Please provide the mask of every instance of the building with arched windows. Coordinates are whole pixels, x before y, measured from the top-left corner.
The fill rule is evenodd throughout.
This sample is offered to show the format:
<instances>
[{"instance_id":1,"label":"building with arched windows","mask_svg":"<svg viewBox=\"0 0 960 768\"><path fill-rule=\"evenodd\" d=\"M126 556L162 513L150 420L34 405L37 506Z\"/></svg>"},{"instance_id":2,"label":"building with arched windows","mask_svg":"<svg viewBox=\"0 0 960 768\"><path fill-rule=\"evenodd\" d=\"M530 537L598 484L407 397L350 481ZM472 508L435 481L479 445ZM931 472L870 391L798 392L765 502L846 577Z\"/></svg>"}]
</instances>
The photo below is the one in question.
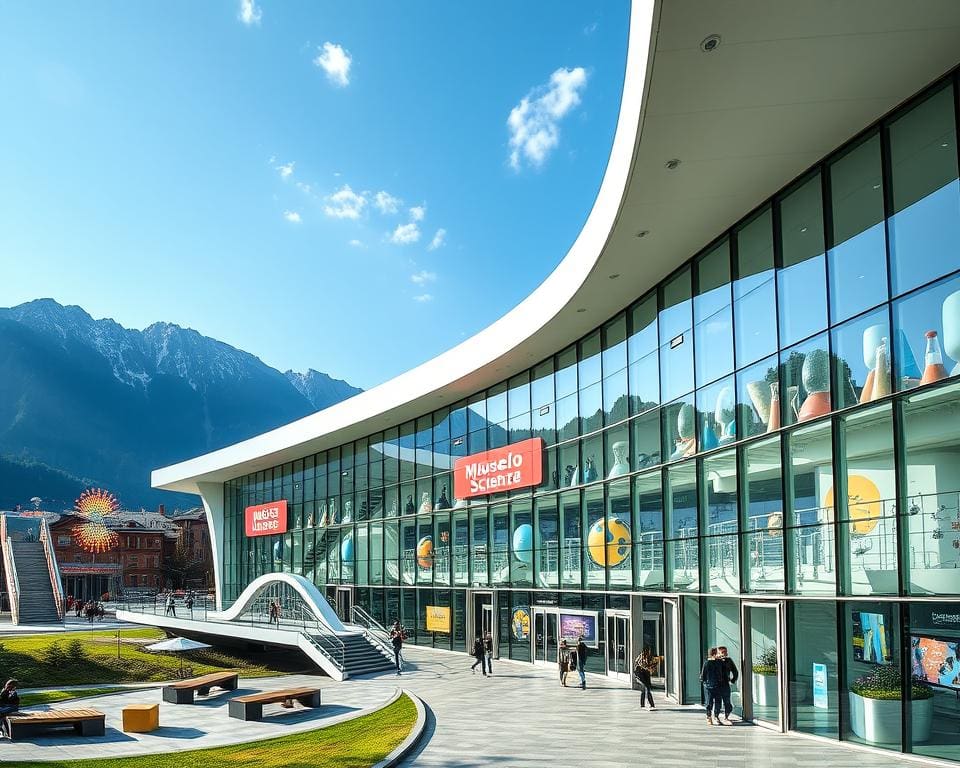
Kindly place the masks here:
<instances>
[{"instance_id":1,"label":"building with arched windows","mask_svg":"<svg viewBox=\"0 0 960 768\"><path fill-rule=\"evenodd\" d=\"M658 658L657 679L668 697L689 704L700 700L699 668L705 648L724 644L743 671L733 699L741 715L774 728L947 760L960 761L960 314L960 187L957 152L960 3L875 0L788 2L634 2L620 116L603 184L582 231L557 269L520 305L474 338L375 389L256 438L153 472L153 486L202 495L213 541L217 602L226 609L257 576L276 571L297 573L317 584L347 620L356 605L383 623L401 618L415 643L466 653L476 632L491 630L500 657L553 665L559 639L583 635L594 648L587 670L630 682L633 659L645 649Z\"/></svg>"}]
</instances>

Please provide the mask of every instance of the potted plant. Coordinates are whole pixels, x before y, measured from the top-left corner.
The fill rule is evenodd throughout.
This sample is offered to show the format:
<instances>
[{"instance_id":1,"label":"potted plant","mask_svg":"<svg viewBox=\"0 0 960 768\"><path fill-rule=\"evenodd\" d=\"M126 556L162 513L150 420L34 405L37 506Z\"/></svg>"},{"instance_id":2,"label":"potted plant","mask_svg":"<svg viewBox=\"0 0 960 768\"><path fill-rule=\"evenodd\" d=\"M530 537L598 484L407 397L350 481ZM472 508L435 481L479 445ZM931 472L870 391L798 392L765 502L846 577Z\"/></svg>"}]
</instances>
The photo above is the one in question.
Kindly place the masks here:
<instances>
[{"instance_id":1,"label":"potted plant","mask_svg":"<svg viewBox=\"0 0 960 768\"><path fill-rule=\"evenodd\" d=\"M752 687L754 704L762 706L775 707L779 705L778 682L778 663L776 646L769 646L759 654L752 668Z\"/></svg>"},{"instance_id":2,"label":"potted plant","mask_svg":"<svg viewBox=\"0 0 960 768\"><path fill-rule=\"evenodd\" d=\"M901 734L901 672L899 666L894 664L883 664L854 680L850 687L849 695L851 728L854 734L868 742L882 744L899 743ZM933 705L933 693L929 687L914 680L911 684L911 697L912 738L915 743L929 740L932 725Z\"/></svg>"}]
</instances>

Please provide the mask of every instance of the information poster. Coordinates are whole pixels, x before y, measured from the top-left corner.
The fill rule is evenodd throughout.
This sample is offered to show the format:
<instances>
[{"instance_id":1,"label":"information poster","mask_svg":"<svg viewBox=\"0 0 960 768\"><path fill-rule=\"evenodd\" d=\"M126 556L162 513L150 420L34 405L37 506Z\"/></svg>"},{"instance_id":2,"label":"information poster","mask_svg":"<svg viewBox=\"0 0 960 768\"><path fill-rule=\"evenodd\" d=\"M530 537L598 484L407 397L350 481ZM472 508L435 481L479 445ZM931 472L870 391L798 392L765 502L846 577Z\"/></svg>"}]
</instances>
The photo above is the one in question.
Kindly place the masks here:
<instances>
[{"instance_id":1,"label":"information poster","mask_svg":"<svg viewBox=\"0 0 960 768\"><path fill-rule=\"evenodd\" d=\"M513 638L518 641L525 641L529 639L530 627L530 618L529 609L525 608L517 608L513 611L511 626Z\"/></svg>"},{"instance_id":2,"label":"information poster","mask_svg":"<svg viewBox=\"0 0 960 768\"><path fill-rule=\"evenodd\" d=\"M426 628L428 632L435 632L450 633L450 627L451 611L449 607L439 606L426 606Z\"/></svg>"},{"instance_id":3,"label":"information poster","mask_svg":"<svg viewBox=\"0 0 960 768\"><path fill-rule=\"evenodd\" d=\"M585 645L593 647L598 647L597 618L597 613L571 613L560 612L560 638L576 643L582 635Z\"/></svg>"},{"instance_id":4,"label":"information poster","mask_svg":"<svg viewBox=\"0 0 960 768\"><path fill-rule=\"evenodd\" d=\"M820 663L812 663L813 673L812 677L813 681L813 701L815 707L829 709L828 694L827 665Z\"/></svg>"}]
</instances>

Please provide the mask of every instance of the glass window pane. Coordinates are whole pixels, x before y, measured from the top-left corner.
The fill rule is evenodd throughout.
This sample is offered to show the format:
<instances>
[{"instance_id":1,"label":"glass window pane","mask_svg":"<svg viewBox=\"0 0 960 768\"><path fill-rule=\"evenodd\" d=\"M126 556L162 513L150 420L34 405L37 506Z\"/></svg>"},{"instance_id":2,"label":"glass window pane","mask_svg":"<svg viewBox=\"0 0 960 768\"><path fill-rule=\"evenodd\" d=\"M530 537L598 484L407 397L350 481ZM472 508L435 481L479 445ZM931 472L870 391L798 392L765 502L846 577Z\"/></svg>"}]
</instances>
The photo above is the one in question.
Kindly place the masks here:
<instances>
[{"instance_id":1,"label":"glass window pane","mask_svg":"<svg viewBox=\"0 0 960 768\"><path fill-rule=\"evenodd\" d=\"M663 543L663 504L660 471L654 471L637 476L634 481L634 506L636 517L633 528L635 532L634 563L635 572L634 576L637 589L663 588L664 582Z\"/></svg>"},{"instance_id":2,"label":"glass window pane","mask_svg":"<svg viewBox=\"0 0 960 768\"><path fill-rule=\"evenodd\" d=\"M736 366L739 368L777 351L773 248L772 216L769 207L736 233L736 278L733 289Z\"/></svg>"},{"instance_id":3,"label":"glass window pane","mask_svg":"<svg viewBox=\"0 0 960 768\"><path fill-rule=\"evenodd\" d=\"M662 455L667 456L669 461L674 461L693 456L697 450L697 443L696 432L697 426L696 411L693 401L694 396L690 395L665 406L661 410L662 422Z\"/></svg>"},{"instance_id":4,"label":"glass window pane","mask_svg":"<svg viewBox=\"0 0 960 768\"><path fill-rule=\"evenodd\" d=\"M667 473L668 524L667 531L668 538L674 539L697 537L699 528L696 490L697 486L696 475L696 462L692 461L668 468Z\"/></svg>"},{"instance_id":5,"label":"glass window pane","mask_svg":"<svg viewBox=\"0 0 960 768\"><path fill-rule=\"evenodd\" d=\"M725 240L695 263L697 291L693 305L695 329L695 371L698 386L715 380L733 370L733 348L729 242Z\"/></svg>"},{"instance_id":6,"label":"glass window pane","mask_svg":"<svg viewBox=\"0 0 960 768\"><path fill-rule=\"evenodd\" d=\"M837 603L822 601L793 601L788 604L788 632L794 642L789 643L790 661L789 667L790 729L836 740L839 736L839 719L840 699L838 687L837 638ZM824 699L813 694L819 684L827 691Z\"/></svg>"},{"instance_id":7,"label":"glass window pane","mask_svg":"<svg viewBox=\"0 0 960 768\"><path fill-rule=\"evenodd\" d=\"M579 343L578 373L579 385L582 390L585 386L601 381L601 349L600 332L596 331Z\"/></svg>"},{"instance_id":8,"label":"glass window pane","mask_svg":"<svg viewBox=\"0 0 960 768\"><path fill-rule=\"evenodd\" d=\"M888 293L882 179L879 135L875 134L830 165L830 181L832 216L831 246L828 253L830 280L831 321L835 323L857 314L886 300Z\"/></svg>"},{"instance_id":9,"label":"glass window pane","mask_svg":"<svg viewBox=\"0 0 960 768\"><path fill-rule=\"evenodd\" d=\"M960 239L960 184L958 178L954 94L949 85L924 100L890 125L891 187L894 212L888 223L890 242L893 294L899 295L957 269L957 244Z\"/></svg>"},{"instance_id":10,"label":"glass window pane","mask_svg":"<svg viewBox=\"0 0 960 768\"><path fill-rule=\"evenodd\" d=\"M651 411L636 418L631 421L631 469L637 470L661 464L660 416L659 412Z\"/></svg>"},{"instance_id":11,"label":"glass window pane","mask_svg":"<svg viewBox=\"0 0 960 768\"><path fill-rule=\"evenodd\" d=\"M603 335L602 370L605 377L626 367L627 363L627 344L626 340L627 332L626 316L623 312L603 327Z\"/></svg>"},{"instance_id":12,"label":"glass window pane","mask_svg":"<svg viewBox=\"0 0 960 768\"><path fill-rule=\"evenodd\" d=\"M780 390L781 410L781 423L785 425L808 421L830 413L831 409L830 387L831 383L829 348L827 336L823 335L781 353L781 386Z\"/></svg>"},{"instance_id":13,"label":"glass window pane","mask_svg":"<svg viewBox=\"0 0 960 768\"><path fill-rule=\"evenodd\" d=\"M881 398L891 393L890 359L888 351L890 338L887 309L883 308L848 322L832 330L833 364L833 386L835 407L840 409Z\"/></svg>"},{"instance_id":14,"label":"glass window pane","mask_svg":"<svg viewBox=\"0 0 960 768\"><path fill-rule=\"evenodd\" d=\"M841 483L825 476L822 486L824 490L824 507L835 504L837 517L840 522L841 550L847 561L841 572L841 581L846 594L895 594L899 591L896 540L896 489L893 454L893 434L892 411L889 403L845 415L840 421L840 443L843 447Z\"/></svg>"},{"instance_id":15,"label":"glass window pane","mask_svg":"<svg viewBox=\"0 0 960 768\"><path fill-rule=\"evenodd\" d=\"M698 438L700 451L708 451L719 446L733 442L736 438L736 420L733 376L705 387L697 392Z\"/></svg>"},{"instance_id":16,"label":"glass window pane","mask_svg":"<svg viewBox=\"0 0 960 768\"><path fill-rule=\"evenodd\" d=\"M782 267L777 273L780 340L780 347L791 345L827 327L826 284L821 187L821 179L818 172L779 202Z\"/></svg>"},{"instance_id":17,"label":"glass window pane","mask_svg":"<svg viewBox=\"0 0 960 768\"><path fill-rule=\"evenodd\" d=\"M661 309L659 316L660 380L661 397L665 400L669 400L694 389L693 370L692 309L691 302L690 269L688 266L661 287Z\"/></svg>"},{"instance_id":18,"label":"glass window pane","mask_svg":"<svg viewBox=\"0 0 960 768\"><path fill-rule=\"evenodd\" d=\"M704 459L702 464L701 491L703 498L701 527L706 537L704 541L708 583L707 590L711 592L738 593L740 589L738 543L737 470L736 451L730 450L714 454Z\"/></svg>"},{"instance_id":19,"label":"glass window pane","mask_svg":"<svg viewBox=\"0 0 960 768\"><path fill-rule=\"evenodd\" d=\"M508 393L508 412L510 419L517 415L527 413L530 409L530 394L529 373L525 372L510 379Z\"/></svg>"},{"instance_id":20,"label":"glass window pane","mask_svg":"<svg viewBox=\"0 0 960 768\"><path fill-rule=\"evenodd\" d=\"M907 399L903 407L903 438L905 458L906 512L901 518L908 530L909 588L912 594L960 594L960 516L960 484L957 477L960 460L960 383L948 387L914 395Z\"/></svg>"},{"instance_id":21,"label":"glass window pane","mask_svg":"<svg viewBox=\"0 0 960 768\"><path fill-rule=\"evenodd\" d=\"M531 404L534 410L542 406L552 404L554 400L554 391L553 360L548 360L534 367L531 385Z\"/></svg>"},{"instance_id":22,"label":"glass window pane","mask_svg":"<svg viewBox=\"0 0 960 768\"><path fill-rule=\"evenodd\" d=\"M775 357L771 357L739 372L737 376L737 410L738 434L741 438L745 438L777 429L780 425L780 414L779 407L774 407L774 403L779 404L779 386L777 361Z\"/></svg>"},{"instance_id":23,"label":"glass window pane","mask_svg":"<svg viewBox=\"0 0 960 768\"><path fill-rule=\"evenodd\" d=\"M538 498L534 501L537 521L536 526L536 533L535 552L537 567L537 588L559 588L560 549L559 522L559 515L556 495Z\"/></svg>"},{"instance_id":24,"label":"glass window pane","mask_svg":"<svg viewBox=\"0 0 960 768\"><path fill-rule=\"evenodd\" d=\"M560 495L561 527L563 534L561 557L561 586L577 589L582 587L581 579L582 569L582 531L580 496L579 491L568 491Z\"/></svg>"},{"instance_id":25,"label":"glass window pane","mask_svg":"<svg viewBox=\"0 0 960 768\"><path fill-rule=\"evenodd\" d=\"M743 451L743 493L741 501L742 515L742 527L744 531L745 590L751 592L774 591L781 592L784 588L784 571L782 471L779 436L747 445Z\"/></svg>"},{"instance_id":26,"label":"glass window pane","mask_svg":"<svg viewBox=\"0 0 960 768\"><path fill-rule=\"evenodd\" d=\"M640 413L654 407L660 402L657 327L657 315L656 292L637 303L629 312L631 335L628 340L630 413Z\"/></svg>"},{"instance_id":27,"label":"glass window pane","mask_svg":"<svg viewBox=\"0 0 960 768\"><path fill-rule=\"evenodd\" d=\"M909 623L912 675L917 683L912 686L908 708L911 720L911 742L906 749L918 755L952 761L960 761L960 715L957 708L958 668L960 661L960 623L957 619L956 603L936 602L918 602L909 604Z\"/></svg>"},{"instance_id":28,"label":"glass window pane","mask_svg":"<svg viewBox=\"0 0 960 768\"><path fill-rule=\"evenodd\" d=\"M897 369L896 384L898 389L904 390L960 374L960 277L944 281L894 303L895 334L898 343L894 351Z\"/></svg>"},{"instance_id":29,"label":"glass window pane","mask_svg":"<svg viewBox=\"0 0 960 768\"><path fill-rule=\"evenodd\" d=\"M556 356L556 365L555 382L557 399L576 393L577 389L577 359L576 346L571 346Z\"/></svg>"}]
</instances>

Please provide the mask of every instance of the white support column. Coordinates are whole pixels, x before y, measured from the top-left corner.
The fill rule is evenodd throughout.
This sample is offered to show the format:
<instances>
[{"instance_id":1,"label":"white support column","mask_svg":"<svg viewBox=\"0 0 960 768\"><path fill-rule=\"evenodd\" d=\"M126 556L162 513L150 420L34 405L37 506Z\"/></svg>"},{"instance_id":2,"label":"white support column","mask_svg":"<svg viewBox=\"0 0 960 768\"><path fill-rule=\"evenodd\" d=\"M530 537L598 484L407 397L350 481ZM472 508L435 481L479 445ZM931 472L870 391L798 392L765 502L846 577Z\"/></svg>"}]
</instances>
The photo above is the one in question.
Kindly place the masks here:
<instances>
[{"instance_id":1,"label":"white support column","mask_svg":"<svg viewBox=\"0 0 960 768\"><path fill-rule=\"evenodd\" d=\"M216 610L222 610L224 575L224 509L223 484L199 482L197 486L200 493L207 520L214 568L215 596L215 602Z\"/></svg>"}]
</instances>

